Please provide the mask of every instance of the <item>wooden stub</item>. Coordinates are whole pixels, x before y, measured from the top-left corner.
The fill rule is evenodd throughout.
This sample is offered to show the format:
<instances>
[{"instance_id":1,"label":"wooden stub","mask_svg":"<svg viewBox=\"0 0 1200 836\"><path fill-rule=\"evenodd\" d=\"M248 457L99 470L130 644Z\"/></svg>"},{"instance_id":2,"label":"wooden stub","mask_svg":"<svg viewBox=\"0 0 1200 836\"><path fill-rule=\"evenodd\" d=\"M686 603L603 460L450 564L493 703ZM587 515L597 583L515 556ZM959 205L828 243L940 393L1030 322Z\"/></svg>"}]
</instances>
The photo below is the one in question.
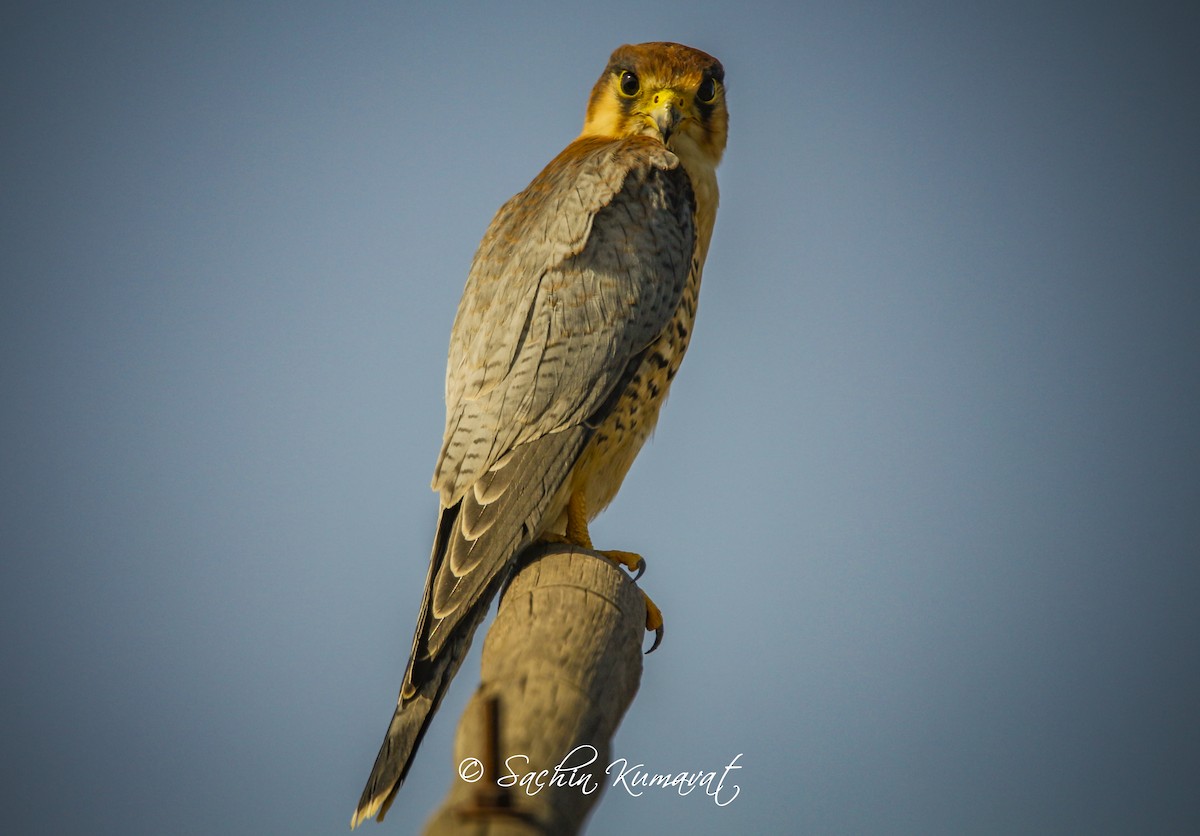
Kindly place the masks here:
<instances>
[{"instance_id":1,"label":"wooden stub","mask_svg":"<svg viewBox=\"0 0 1200 836\"><path fill-rule=\"evenodd\" d=\"M568 546L540 547L523 562L503 596L483 649L481 684L464 711L456 736L453 783L445 800L426 826L426 836L523 836L578 833L609 779L604 771L611 759L611 739L639 687L646 614L643 596L626 574L602 556ZM514 774L516 783L508 788L497 786L496 780ZM482 767L485 777L472 783L459 776L477 772ZM591 763L573 772L568 767ZM541 780L542 789L530 782Z\"/></svg>"}]
</instances>

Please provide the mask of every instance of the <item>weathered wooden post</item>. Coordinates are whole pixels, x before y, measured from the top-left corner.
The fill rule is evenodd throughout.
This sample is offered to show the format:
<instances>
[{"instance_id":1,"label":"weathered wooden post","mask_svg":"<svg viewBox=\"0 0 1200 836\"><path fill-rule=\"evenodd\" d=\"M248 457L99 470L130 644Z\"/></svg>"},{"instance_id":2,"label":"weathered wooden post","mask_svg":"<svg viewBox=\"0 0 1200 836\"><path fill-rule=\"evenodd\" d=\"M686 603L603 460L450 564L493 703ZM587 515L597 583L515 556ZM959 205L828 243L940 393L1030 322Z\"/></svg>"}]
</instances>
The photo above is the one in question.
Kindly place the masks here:
<instances>
[{"instance_id":1,"label":"weathered wooden post","mask_svg":"<svg viewBox=\"0 0 1200 836\"><path fill-rule=\"evenodd\" d=\"M485 640L481 666L481 684L464 711L457 731L454 756L455 776L446 799L427 824L425 836L523 836L578 833L606 784L605 768L611 760L611 739L639 687L646 613L643 595L627 574L601 555L568 545L539 546L524 557L502 597L495 620Z\"/></svg>"}]
</instances>

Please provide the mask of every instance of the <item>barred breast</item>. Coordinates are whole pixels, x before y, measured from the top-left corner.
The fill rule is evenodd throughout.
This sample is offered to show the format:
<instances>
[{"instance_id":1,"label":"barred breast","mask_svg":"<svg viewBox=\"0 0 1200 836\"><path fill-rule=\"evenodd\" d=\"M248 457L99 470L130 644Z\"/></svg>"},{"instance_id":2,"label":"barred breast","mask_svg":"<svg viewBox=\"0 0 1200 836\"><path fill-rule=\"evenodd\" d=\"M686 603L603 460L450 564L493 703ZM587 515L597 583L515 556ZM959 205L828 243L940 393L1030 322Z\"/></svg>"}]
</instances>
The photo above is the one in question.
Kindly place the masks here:
<instances>
[{"instance_id":1,"label":"barred breast","mask_svg":"<svg viewBox=\"0 0 1200 836\"><path fill-rule=\"evenodd\" d=\"M688 346L696 314L702 264L697 253L693 257L689 278L679 305L666 329L650 347L609 415L596 431L572 472L570 483L572 491L582 488L587 492L589 519L599 514L614 498L639 451L655 427L662 406Z\"/></svg>"}]
</instances>

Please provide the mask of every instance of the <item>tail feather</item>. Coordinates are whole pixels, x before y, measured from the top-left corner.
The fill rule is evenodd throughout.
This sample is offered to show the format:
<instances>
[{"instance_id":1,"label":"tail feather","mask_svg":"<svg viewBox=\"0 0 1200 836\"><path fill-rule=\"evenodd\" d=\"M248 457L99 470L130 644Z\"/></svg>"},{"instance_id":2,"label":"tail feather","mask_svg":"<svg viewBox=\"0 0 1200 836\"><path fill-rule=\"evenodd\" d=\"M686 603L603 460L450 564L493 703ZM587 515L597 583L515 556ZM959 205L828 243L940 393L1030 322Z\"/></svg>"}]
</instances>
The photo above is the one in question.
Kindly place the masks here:
<instances>
[{"instance_id":1,"label":"tail feather","mask_svg":"<svg viewBox=\"0 0 1200 836\"><path fill-rule=\"evenodd\" d=\"M540 532L547 509L559 492L593 431L590 427L575 426L523 445L481 488L481 495L490 500L486 509L473 507L471 503L481 504L473 492L451 508L442 508L411 653L396 709L351 822L351 828L372 817L382 820L407 774L414 755L432 719L470 647L473 634L485 616L496 593L506 581L518 553ZM478 526L486 513L501 516L505 522L491 530L482 530L476 542L464 537L459 515L467 505L469 526ZM446 613L438 618L434 605L437 590L442 589ZM470 554L471 563L460 556L462 575L455 575L453 559L460 552ZM500 470L509 488L497 490Z\"/></svg>"},{"instance_id":2,"label":"tail feather","mask_svg":"<svg viewBox=\"0 0 1200 836\"><path fill-rule=\"evenodd\" d=\"M351 820L351 829L373 816L382 821L396 794L405 779L416 751L453 678L469 650L473 634L487 611L495 591L495 587L477 601L472 613L457 626L454 635L436 661L427 671L415 693L407 698L401 696L367 783Z\"/></svg>"}]
</instances>

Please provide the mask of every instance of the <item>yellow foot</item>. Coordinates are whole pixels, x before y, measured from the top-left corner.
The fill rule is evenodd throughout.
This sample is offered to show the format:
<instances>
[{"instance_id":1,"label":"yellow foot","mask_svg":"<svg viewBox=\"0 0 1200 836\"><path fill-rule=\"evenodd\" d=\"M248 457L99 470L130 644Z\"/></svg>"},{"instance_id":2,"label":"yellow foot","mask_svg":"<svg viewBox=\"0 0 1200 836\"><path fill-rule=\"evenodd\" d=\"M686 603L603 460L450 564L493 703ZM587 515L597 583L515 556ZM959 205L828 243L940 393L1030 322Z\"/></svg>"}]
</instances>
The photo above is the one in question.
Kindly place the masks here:
<instances>
[{"instance_id":1,"label":"yellow foot","mask_svg":"<svg viewBox=\"0 0 1200 836\"><path fill-rule=\"evenodd\" d=\"M615 550L601 550L598 552L617 564L626 568L630 571L635 573L633 577L635 581L639 579L646 569L646 563L644 559L641 555L630 552Z\"/></svg>"},{"instance_id":2,"label":"yellow foot","mask_svg":"<svg viewBox=\"0 0 1200 836\"><path fill-rule=\"evenodd\" d=\"M586 494L583 490L575 490L568 499L566 535L548 534L543 536L543 540L550 542L565 542L595 552L588 529L588 514ZM597 552L618 565L623 566L635 573L632 580L637 581L644 572L646 567L645 561L639 554L617 550L603 550ZM647 654L653 652L660 644L664 634L663 618L660 608L642 591L646 606L646 629L655 631L655 640Z\"/></svg>"},{"instance_id":3,"label":"yellow foot","mask_svg":"<svg viewBox=\"0 0 1200 836\"><path fill-rule=\"evenodd\" d=\"M645 571L646 565L644 558L635 553L616 550L600 550L598 553L635 573L632 580L637 581ZM653 652L661 643L664 632L664 625L661 610L643 590L647 613L646 618L646 629L655 631L655 641L647 653Z\"/></svg>"}]
</instances>

